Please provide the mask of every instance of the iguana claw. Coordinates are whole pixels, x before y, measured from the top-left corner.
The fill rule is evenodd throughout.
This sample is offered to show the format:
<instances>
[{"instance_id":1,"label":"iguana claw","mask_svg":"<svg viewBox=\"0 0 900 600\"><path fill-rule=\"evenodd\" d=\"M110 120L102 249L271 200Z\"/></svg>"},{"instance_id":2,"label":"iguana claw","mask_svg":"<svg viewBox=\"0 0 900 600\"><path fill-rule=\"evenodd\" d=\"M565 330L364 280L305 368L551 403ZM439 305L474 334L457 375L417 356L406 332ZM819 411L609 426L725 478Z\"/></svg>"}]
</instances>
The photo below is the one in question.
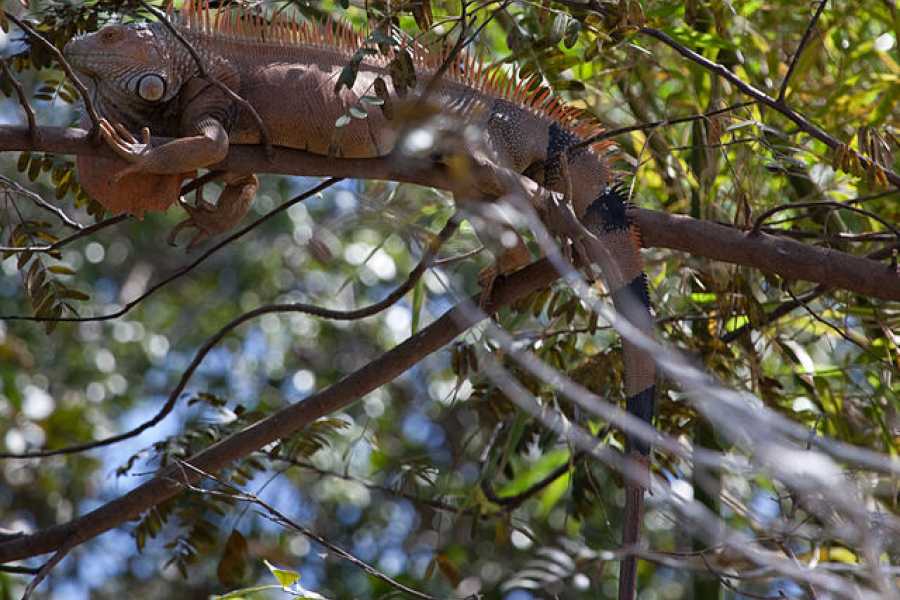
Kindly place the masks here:
<instances>
[{"instance_id":1,"label":"iguana claw","mask_svg":"<svg viewBox=\"0 0 900 600\"><path fill-rule=\"evenodd\" d=\"M113 124L106 119L100 119L99 125L101 137L117 155L132 164L111 176L112 181L116 183L129 174L142 171L142 165L151 149L150 145L151 137L149 128L144 127L141 133L143 141L139 141L120 123Z\"/></svg>"},{"instance_id":2,"label":"iguana claw","mask_svg":"<svg viewBox=\"0 0 900 600\"><path fill-rule=\"evenodd\" d=\"M259 184L258 179L253 175L239 175L226 178L226 186L219 198L218 202L215 206L202 198L202 188L198 189L196 205L192 205L182 198L178 201L190 216L175 226L168 236L168 243L174 246L178 235L184 228L194 227L197 231L188 243L187 251L191 251L197 244L210 237L231 229L245 216L249 209Z\"/></svg>"}]
</instances>

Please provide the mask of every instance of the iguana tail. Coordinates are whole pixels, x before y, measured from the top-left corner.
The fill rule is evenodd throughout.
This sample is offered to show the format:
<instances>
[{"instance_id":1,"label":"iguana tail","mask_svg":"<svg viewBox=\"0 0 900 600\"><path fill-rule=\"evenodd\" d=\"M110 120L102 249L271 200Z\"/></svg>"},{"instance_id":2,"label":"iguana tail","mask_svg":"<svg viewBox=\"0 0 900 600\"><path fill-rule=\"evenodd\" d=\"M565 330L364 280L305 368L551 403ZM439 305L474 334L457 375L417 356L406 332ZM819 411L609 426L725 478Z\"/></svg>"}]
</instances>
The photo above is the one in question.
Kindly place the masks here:
<instances>
[{"instance_id":1,"label":"iguana tail","mask_svg":"<svg viewBox=\"0 0 900 600\"><path fill-rule=\"evenodd\" d=\"M606 188L584 213L582 221L588 230L599 238L609 252L609 264L599 260L617 312L645 334L652 333L652 321L647 281L639 252L641 239L638 230L628 217L625 191L616 185ZM633 600L636 592L637 558L631 553L639 540L643 510L644 491L649 479L649 444L631 435L626 435L626 451L633 460L632 466L626 473L626 498L623 528L623 549L629 553L620 565L619 600ZM623 347L625 370L626 406L629 413L650 424L653 416L655 400L655 364L653 359L627 338L623 338Z\"/></svg>"},{"instance_id":2,"label":"iguana tail","mask_svg":"<svg viewBox=\"0 0 900 600\"><path fill-rule=\"evenodd\" d=\"M588 231L598 238L601 247L587 246L590 262L601 269L603 282L610 291L617 313L647 336L652 335L652 318L647 281L640 252L641 244L639 231L627 214L627 195L620 185L609 185L608 166L604 158L593 151L585 149L575 135L551 124L548 130L548 144L544 169L544 186L560 191L571 187L574 210ZM628 554L620 566L619 600L633 600L636 592L637 560L631 553L639 541L643 510L644 490L649 482L649 444L631 435L626 435L626 452L632 460L626 474L626 501L623 525L623 546ZM623 339L624 369L627 412L650 424L654 415L656 369L654 359L627 338ZM563 182L564 177L570 177L572 182ZM585 194L596 194L595 199Z\"/></svg>"}]
</instances>

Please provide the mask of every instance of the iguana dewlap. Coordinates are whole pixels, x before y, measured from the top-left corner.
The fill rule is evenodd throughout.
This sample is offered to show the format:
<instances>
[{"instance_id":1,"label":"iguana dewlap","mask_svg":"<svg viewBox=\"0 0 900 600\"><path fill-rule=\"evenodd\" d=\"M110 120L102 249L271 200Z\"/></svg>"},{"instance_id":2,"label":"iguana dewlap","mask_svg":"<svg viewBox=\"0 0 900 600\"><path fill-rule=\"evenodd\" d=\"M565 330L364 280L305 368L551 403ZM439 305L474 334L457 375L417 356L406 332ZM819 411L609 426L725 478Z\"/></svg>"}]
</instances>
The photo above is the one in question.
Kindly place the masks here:
<instances>
[{"instance_id":1,"label":"iguana dewlap","mask_svg":"<svg viewBox=\"0 0 900 600\"><path fill-rule=\"evenodd\" d=\"M314 25L287 21L264 22L259 16L227 8L216 13L189 3L170 20L201 57L207 72L250 103L261 117L273 145L345 157L373 157L391 153L399 132L382 109L360 102L365 95L398 98L388 68L391 57L364 54L352 86L334 93L342 71L365 40L341 24ZM567 187L561 176L561 157L565 155L571 179L573 209L592 233L603 241L609 253L596 257L617 309L646 333L650 331L649 302L638 243L627 218L624 196L611 182L603 148L574 147L597 129L595 123L561 102L537 81L517 81L470 58L458 57L432 89L429 101L470 129L482 132L479 148L498 164L529 176L546 187L563 192ZM117 174L176 176L216 164L226 156L230 144L259 144L262 136L252 116L222 90L198 76L197 64L183 43L159 22L150 24L113 25L71 41L64 50L71 64L92 81L99 110L111 123L120 123L135 136L146 127L156 135L178 138L154 149L104 123L104 137L131 166ZM251 174L227 173L225 190L216 208L192 209L189 223L200 230L200 237L224 231L237 223L249 207L257 182ZM654 412L655 365L652 360L625 339L625 380L629 411L649 422ZM444 55L410 47L421 92L444 60ZM630 451L646 456L649 447L628 436ZM367 112L367 118L342 118L353 110Z\"/></svg>"},{"instance_id":2,"label":"iguana dewlap","mask_svg":"<svg viewBox=\"0 0 900 600\"><path fill-rule=\"evenodd\" d=\"M145 173L132 173L115 181L113 176L129 166L128 162L121 158L108 158L99 156L77 155L76 162L80 185L88 195L114 214L129 213L141 219L146 212L161 212L167 210L180 196L182 182L194 173L184 173L165 175L157 175ZM85 129L90 129L90 121L84 116L80 123Z\"/></svg>"}]
</instances>

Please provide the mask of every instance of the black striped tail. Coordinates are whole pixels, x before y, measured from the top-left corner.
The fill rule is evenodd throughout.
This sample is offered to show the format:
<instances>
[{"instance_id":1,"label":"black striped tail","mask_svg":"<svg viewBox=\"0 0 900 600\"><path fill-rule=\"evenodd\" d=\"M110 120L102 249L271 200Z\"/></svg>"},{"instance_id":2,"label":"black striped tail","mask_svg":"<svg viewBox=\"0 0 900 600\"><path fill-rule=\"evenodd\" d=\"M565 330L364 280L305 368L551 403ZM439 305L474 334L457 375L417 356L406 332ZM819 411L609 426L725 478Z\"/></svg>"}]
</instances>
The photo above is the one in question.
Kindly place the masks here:
<instances>
[{"instance_id":1,"label":"black striped tail","mask_svg":"<svg viewBox=\"0 0 900 600\"><path fill-rule=\"evenodd\" d=\"M593 259L599 264L612 297L617 312L645 334L652 335L652 318L648 287L640 255L639 235L627 215L626 193L618 186L610 186L589 206L582 219L586 227L609 248L609 258L599 251ZM637 436L626 433L626 453L634 459L626 473L626 497L622 536L624 549L629 552L620 564L619 600L634 600L637 589L637 556L633 553L640 541L645 488L649 480L649 464L650 444ZM627 411L648 424L652 422L655 409L655 361L628 339L623 338Z\"/></svg>"},{"instance_id":2,"label":"black striped tail","mask_svg":"<svg viewBox=\"0 0 900 600\"><path fill-rule=\"evenodd\" d=\"M627 192L617 185L606 187L579 217L585 226L602 244L602 248L590 242L585 245L589 261L600 268L617 312L647 336L652 334L652 317L646 276L643 272L639 235L627 214ZM626 472L626 501L623 528L623 546L630 551L636 547L640 538L645 486L648 485L650 444L631 434L626 434L626 452L633 460L633 467ZM651 424L655 408L655 361L627 338L622 338L625 370L626 407L629 413ZM568 160L574 157L568 152L576 137L551 123L548 129L548 146L544 163L544 185L552 189L567 188L562 186L561 155L565 152ZM620 567L619 600L634 600L637 586L637 557L629 552ZM591 174L571 173L573 187L590 178ZM600 161L598 170L606 166Z\"/></svg>"}]
</instances>

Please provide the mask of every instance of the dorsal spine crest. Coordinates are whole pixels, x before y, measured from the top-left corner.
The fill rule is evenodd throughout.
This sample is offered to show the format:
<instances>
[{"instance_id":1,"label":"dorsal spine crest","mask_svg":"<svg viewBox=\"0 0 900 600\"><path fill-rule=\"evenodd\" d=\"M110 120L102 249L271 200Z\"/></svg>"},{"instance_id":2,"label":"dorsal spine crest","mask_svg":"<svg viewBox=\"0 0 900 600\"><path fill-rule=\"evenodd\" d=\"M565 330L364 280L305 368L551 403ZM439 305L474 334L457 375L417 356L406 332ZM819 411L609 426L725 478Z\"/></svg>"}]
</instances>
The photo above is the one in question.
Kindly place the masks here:
<instances>
[{"instance_id":1,"label":"dorsal spine crest","mask_svg":"<svg viewBox=\"0 0 900 600\"><path fill-rule=\"evenodd\" d=\"M365 38L346 23L329 16L324 23L302 22L277 10L269 20L258 10L251 10L224 2L211 10L208 0L187 0L181 10L175 11L171 1L166 5L170 23L196 36L214 41L218 39L231 42L285 47L311 46L337 50L350 56L363 46ZM505 100L550 120L583 139L604 131L602 126L590 115L578 108L567 105L544 84L541 75L536 73L523 78L518 67L510 74L504 71L501 64L488 65L470 52L455 58L445 75L449 79L485 94ZM427 70L436 70L449 56L450 48L445 46L439 52L420 45L403 41L401 50L409 53L415 63ZM591 146L596 151L605 150L611 143L604 142Z\"/></svg>"}]
</instances>

